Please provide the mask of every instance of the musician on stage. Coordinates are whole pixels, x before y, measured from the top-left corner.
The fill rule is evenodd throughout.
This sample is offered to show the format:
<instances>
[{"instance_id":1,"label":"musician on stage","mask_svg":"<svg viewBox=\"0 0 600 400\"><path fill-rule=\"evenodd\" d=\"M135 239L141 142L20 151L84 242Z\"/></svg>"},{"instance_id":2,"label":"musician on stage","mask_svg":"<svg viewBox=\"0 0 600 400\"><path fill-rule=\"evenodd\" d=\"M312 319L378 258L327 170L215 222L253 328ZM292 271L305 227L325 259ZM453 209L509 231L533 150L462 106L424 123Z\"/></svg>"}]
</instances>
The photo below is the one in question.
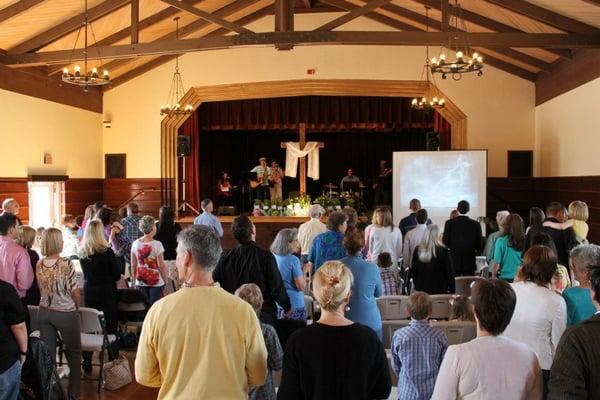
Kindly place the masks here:
<instances>
[{"instance_id":1,"label":"musician on stage","mask_svg":"<svg viewBox=\"0 0 600 400\"><path fill-rule=\"evenodd\" d=\"M270 191L271 201L276 199L283 200L282 193L282 182L284 175L283 171L278 164L274 159L271 163L270 172L270 178L271 184Z\"/></svg>"},{"instance_id":2,"label":"musician on stage","mask_svg":"<svg viewBox=\"0 0 600 400\"><path fill-rule=\"evenodd\" d=\"M255 190L257 198L263 201L265 200L269 200L270 196L269 185L269 178L271 173L270 169L267 165L267 160L264 156L259 159L259 165L256 166L249 172L257 174L257 181L258 185Z\"/></svg>"},{"instance_id":3,"label":"musician on stage","mask_svg":"<svg viewBox=\"0 0 600 400\"><path fill-rule=\"evenodd\" d=\"M354 175L353 169L348 169L347 172L347 176L343 177L340 183L340 190L342 191L346 191L345 184L348 183L357 183L360 185L361 181L360 178Z\"/></svg>"},{"instance_id":4,"label":"musician on stage","mask_svg":"<svg viewBox=\"0 0 600 400\"><path fill-rule=\"evenodd\" d=\"M217 183L217 196L219 200L219 205L224 205L228 206L232 205L232 194L233 196L232 189L231 180L227 171L223 171L220 176Z\"/></svg>"},{"instance_id":5,"label":"musician on stage","mask_svg":"<svg viewBox=\"0 0 600 400\"><path fill-rule=\"evenodd\" d=\"M374 206L387 205L391 205L390 198L390 191L391 183L392 169L387 167L387 163L386 160L380 160L379 166L380 164L379 174L375 177L373 187L374 191Z\"/></svg>"}]
</instances>

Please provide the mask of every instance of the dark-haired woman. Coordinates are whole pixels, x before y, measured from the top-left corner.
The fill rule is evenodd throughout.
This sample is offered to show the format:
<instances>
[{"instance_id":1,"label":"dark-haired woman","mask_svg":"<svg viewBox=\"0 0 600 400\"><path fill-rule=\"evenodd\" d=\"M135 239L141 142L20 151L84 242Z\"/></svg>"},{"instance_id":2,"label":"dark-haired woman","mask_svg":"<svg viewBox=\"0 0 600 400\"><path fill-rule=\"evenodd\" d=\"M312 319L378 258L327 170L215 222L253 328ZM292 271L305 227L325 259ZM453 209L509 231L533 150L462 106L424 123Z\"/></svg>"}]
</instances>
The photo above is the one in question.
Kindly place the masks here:
<instances>
[{"instance_id":1,"label":"dark-haired woman","mask_svg":"<svg viewBox=\"0 0 600 400\"><path fill-rule=\"evenodd\" d=\"M493 275L512 284L518 269L522 262L522 252L524 248L524 243L525 239L523 221L519 215L514 213L507 216L504 222L503 230L504 234L495 241L493 254L494 268Z\"/></svg>"},{"instance_id":2,"label":"dark-haired woman","mask_svg":"<svg viewBox=\"0 0 600 400\"><path fill-rule=\"evenodd\" d=\"M180 225L174 221L175 215L173 211L170 207L164 206L159 209L159 217L156 234L155 233L154 239L159 241L163 244L164 250L164 260L175 260L176 256L177 236L182 229Z\"/></svg>"},{"instance_id":3,"label":"dark-haired woman","mask_svg":"<svg viewBox=\"0 0 600 400\"><path fill-rule=\"evenodd\" d=\"M544 211L537 207L531 207L529 211L529 224L526 230L526 235L524 247L523 251L527 251L532 245L531 241L533 237L542 232L544 232L543 223L545 219L545 215Z\"/></svg>"},{"instance_id":4,"label":"dark-haired woman","mask_svg":"<svg viewBox=\"0 0 600 400\"><path fill-rule=\"evenodd\" d=\"M553 358L560 339L566 328L567 318L566 304L562 296L550 289L550 283L556 271L558 261L555 252L547 246L532 246L524 255L520 275L523 280L512 284L517 299L516 306L513 316L505 332L506 336L528 345L538 356L544 379L544 393L545 393Z\"/></svg>"},{"instance_id":5,"label":"dark-haired woman","mask_svg":"<svg viewBox=\"0 0 600 400\"><path fill-rule=\"evenodd\" d=\"M222 171L217 182L217 196L219 205L223 205L228 206L232 205L232 195L231 190L232 188L228 172Z\"/></svg>"}]
</instances>

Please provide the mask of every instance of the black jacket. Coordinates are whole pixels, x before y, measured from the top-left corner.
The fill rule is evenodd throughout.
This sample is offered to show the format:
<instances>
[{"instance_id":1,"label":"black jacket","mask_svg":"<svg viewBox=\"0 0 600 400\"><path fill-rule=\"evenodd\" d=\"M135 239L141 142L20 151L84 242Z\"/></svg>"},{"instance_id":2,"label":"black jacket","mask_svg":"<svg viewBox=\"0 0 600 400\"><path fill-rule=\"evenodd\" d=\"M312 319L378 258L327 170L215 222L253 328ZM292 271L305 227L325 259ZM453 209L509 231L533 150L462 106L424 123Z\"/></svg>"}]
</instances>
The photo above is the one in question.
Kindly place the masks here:
<instances>
[{"instance_id":1,"label":"black jacket","mask_svg":"<svg viewBox=\"0 0 600 400\"><path fill-rule=\"evenodd\" d=\"M287 311L291 307L289 298L285 289L275 258L272 253L259 247L255 242L241 243L222 255L213 273L213 279L220 284L222 288L233 294L242 284L251 283L258 285L261 290L264 300L260 317L261 321L274 325L276 320L276 302Z\"/></svg>"},{"instance_id":2,"label":"black jacket","mask_svg":"<svg viewBox=\"0 0 600 400\"><path fill-rule=\"evenodd\" d=\"M453 219L446 221L443 236L443 242L450 250L450 254L452 259L454 270L456 275L474 275L476 268L476 256L482 251L482 233L480 223L464 215L461 215Z\"/></svg>"},{"instance_id":3,"label":"black jacket","mask_svg":"<svg viewBox=\"0 0 600 400\"><path fill-rule=\"evenodd\" d=\"M560 230L545 226L544 225L543 230L552 237L556 247L559 264L564 266L570 270L569 265L569 256L570 250L578 244L573 231L571 228ZM556 218L549 217L544 221L559 222Z\"/></svg>"},{"instance_id":4,"label":"black jacket","mask_svg":"<svg viewBox=\"0 0 600 400\"><path fill-rule=\"evenodd\" d=\"M429 262L424 262L420 261L418 255L419 247L416 247L412 259L411 276L416 290L423 291L429 294L446 294L455 292L455 278L451 260L448 249L444 247L436 247L436 256Z\"/></svg>"},{"instance_id":5,"label":"black jacket","mask_svg":"<svg viewBox=\"0 0 600 400\"><path fill-rule=\"evenodd\" d=\"M563 335L558 345L551 370L549 385L549 400L561 400L596 399L600 398L600 315L597 314L585 321L568 329Z\"/></svg>"}]
</instances>

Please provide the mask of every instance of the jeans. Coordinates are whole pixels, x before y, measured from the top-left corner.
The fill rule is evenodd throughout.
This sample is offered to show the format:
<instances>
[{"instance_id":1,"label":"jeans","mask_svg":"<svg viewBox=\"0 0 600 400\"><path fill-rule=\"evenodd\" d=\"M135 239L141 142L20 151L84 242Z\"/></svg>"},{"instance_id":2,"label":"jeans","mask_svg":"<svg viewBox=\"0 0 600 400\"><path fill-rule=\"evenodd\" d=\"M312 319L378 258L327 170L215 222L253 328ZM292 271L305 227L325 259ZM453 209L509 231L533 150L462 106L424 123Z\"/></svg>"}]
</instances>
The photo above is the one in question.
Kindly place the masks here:
<instances>
[{"instance_id":1,"label":"jeans","mask_svg":"<svg viewBox=\"0 0 600 400\"><path fill-rule=\"evenodd\" d=\"M138 287L141 291L145 293L148 298L150 305L152 305L162 297L164 286L155 287L151 287L139 286Z\"/></svg>"},{"instance_id":2,"label":"jeans","mask_svg":"<svg viewBox=\"0 0 600 400\"><path fill-rule=\"evenodd\" d=\"M4 372L0 374L0 400L17 400L19 395L20 382L21 372L21 363L17 360L9 369Z\"/></svg>"}]
</instances>

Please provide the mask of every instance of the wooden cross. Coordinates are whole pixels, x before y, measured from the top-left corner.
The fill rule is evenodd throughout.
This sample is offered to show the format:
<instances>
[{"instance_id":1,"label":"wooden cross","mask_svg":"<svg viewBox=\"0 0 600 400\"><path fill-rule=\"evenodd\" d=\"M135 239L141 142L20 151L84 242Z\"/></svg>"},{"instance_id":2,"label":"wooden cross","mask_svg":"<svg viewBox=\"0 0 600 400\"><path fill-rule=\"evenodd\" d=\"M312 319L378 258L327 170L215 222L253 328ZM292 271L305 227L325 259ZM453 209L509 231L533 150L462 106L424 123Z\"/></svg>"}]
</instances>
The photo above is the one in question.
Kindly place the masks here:
<instances>
[{"instance_id":1,"label":"wooden cross","mask_svg":"<svg viewBox=\"0 0 600 400\"><path fill-rule=\"evenodd\" d=\"M300 158L300 192L305 195L306 192L307 165L306 163L307 156ZM306 143L306 123L299 123L299 149L304 150ZM325 147L324 142L318 142L317 147L320 149ZM280 143L281 148L287 148L286 143Z\"/></svg>"}]
</instances>

